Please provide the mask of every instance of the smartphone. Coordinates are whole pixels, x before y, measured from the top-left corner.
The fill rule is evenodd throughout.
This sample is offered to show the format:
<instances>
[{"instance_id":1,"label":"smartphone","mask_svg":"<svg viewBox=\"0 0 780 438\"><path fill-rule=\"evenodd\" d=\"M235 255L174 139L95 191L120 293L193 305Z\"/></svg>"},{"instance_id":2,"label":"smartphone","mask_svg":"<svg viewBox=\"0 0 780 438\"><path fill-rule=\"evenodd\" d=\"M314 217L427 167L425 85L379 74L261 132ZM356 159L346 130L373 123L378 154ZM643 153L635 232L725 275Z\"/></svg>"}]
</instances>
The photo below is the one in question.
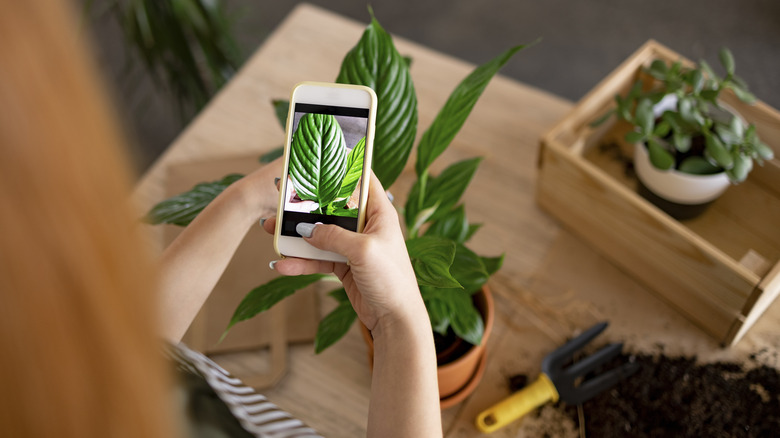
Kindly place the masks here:
<instances>
[{"instance_id":1,"label":"smartphone","mask_svg":"<svg viewBox=\"0 0 780 438\"><path fill-rule=\"evenodd\" d=\"M319 249L309 245L295 229L300 222L334 224L353 231L362 232L365 222L365 210L372 157L377 100L375 92L370 87L330 83L304 82L295 86L291 94L284 149L284 169L279 185L280 196L274 240L275 251L282 257L297 257L340 262L346 262L346 257Z\"/></svg>"}]
</instances>

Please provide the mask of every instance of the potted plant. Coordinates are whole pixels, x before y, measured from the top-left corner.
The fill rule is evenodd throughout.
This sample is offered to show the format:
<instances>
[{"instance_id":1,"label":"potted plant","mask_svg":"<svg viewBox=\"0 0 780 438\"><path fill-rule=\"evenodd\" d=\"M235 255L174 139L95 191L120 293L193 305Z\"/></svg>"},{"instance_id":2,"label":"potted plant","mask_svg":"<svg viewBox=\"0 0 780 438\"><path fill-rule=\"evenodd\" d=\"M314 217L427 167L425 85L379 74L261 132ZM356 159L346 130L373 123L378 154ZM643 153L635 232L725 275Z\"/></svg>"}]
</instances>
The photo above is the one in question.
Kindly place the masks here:
<instances>
[{"instance_id":1,"label":"potted plant","mask_svg":"<svg viewBox=\"0 0 780 438\"><path fill-rule=\"evenodd\" d=\"M694 66L685 66L679 61L670 63L657 59L644 69L626 96L615 95L616 108L593 124L600 124L613 113L618 119L628 122L632 128L625 136L627 142L634 144L634 166L639 182L638 193L677 219L687 219L697 216L732 184L737 184L745 180L755 161L759 163L773 158L772 150L759 139L754 125L749 125L732 109L720 100L721 91L730 90L742 101L752 104L755 100L743 80L736 76L734 59L730 51L725 48L720 51L720 60L726 72L724 77L719 77L704 60Z\"/></svg>"},{"instance_id":2,"label":"potted plant","mask_svg":"<svg viewBox=\"0 0 780 438\"><path fill-rule=\"evenodd\" d=\"M417 177L402 209L405 221L408 250L436 337L439 353L447 351L452 354L439 357L445 375L451 373L454 363L462 356L470 356L471 368L461 383L449 383L439 392L444 402L456 400L453 393L465 388L474 390L476 368L484 365L484 346L492 321L492 299L485 283L501 266L504 256L488 257L477 255L465 245L481 225L469 223L460 199L482 159L474 158L454 163L437 175L430 172L431 163L445 151L460 129L490 80L505 63L524 46L515 46L477 68L457 86L435 119L422 136L417 148L415 167ZM371 86L377 94L379 103L377 115L373 169L385 188L390 189L404 168L411 153L417 130L417 99L409 68L410 61L398 53L391 38L372 14L372 19L357 45L345 55L336 82ZM217 195L241 175L231 175L219 181L200 184L192 190L162 202L153 208L147 216L149 222L185 225ZM263 312L294 292L328 276L315 274L293 277L279 277L250 291L235 311L226 331L235 324ZM329 293L337 302L336 308L321 320L315 340L315 350L319 353L344 336L355 321L356 315L342 287ZM274 101L281 122L286 116L286 102Z\"/></svg>"}]
</instances>

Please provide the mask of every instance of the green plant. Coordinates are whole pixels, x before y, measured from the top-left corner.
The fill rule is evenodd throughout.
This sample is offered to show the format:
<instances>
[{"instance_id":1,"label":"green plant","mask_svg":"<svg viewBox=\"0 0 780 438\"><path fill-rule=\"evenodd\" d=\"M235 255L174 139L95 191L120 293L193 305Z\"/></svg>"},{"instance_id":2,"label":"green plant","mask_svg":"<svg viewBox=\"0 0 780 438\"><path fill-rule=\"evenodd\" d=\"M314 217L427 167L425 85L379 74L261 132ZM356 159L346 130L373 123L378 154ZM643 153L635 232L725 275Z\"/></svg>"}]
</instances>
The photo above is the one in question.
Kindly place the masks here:
<instances>
[{"instance_id":1,"label":"green plant","mask_svg":"<svg viewBox=\"0 0 780 438\"><path fill-rule=\"evenodd\" d=\"M434 330L442 334L451 329L456 335L473 344L481 343L484 326L481 316L472 303L472 296L501 266L504 256L490 257L479 256L465 245L481 225L469 223L460 200L478 167L480 157L453 163L436 176L430 172L431 165L448 147L462 126L490 80L511 57L525 46L515 46L477 68L456 87L418 144L415 167L417 178L407 198L403 213L405 219L408 251ZM417 100L409 70L409 61L398 53L390 36L373 16L371 22L355 47L347 53L342 63L337 82L369 86L375 90L378 100L373 169L385 188L390 188L403 169L411 153L417 129ZM316 274L304 276L277 278L250 291L235 311L227 330L235 324L268 309L297 290L322 279L325 275ZM315 351L320 352L341 338L355 321L356 316L342 287L329 293L339 305L321 320L315 342ZM149 220L153 222L168 222L166 217L150 213ZM216 184L214 190L215 195L222 189ZM199 199L201 209L208 202ZM273 104L278 108L285 105L277 101Z\"/></svg>"},{"instance_id":2,"label":"green plant","mask_svg":"<svg viewBox=\"0 0 780 438\"><path fill-rule=\"evenodd\" d=\"M744 180L752 168L754 160L760 163L773 157L773 151L759 139L754 124L746 126L738 116L729 112L719 101L720 92L730 89L744 102L751 103L757 100L748 90L744 81L735 75L735 65L733 55L725 48L720 51L720 61L727 74L720 78L704 60L694 67L686 67L679 61L669 64L659 59L654 60L649 67L643 70L649 78L639 78L625 97L615 95L616 108L594 124L602 123L611 114L634 125L634 130L626 134L626 142L646 144L652 164L661 170L674 169L691 174L711 174L725 171L731 181L737 183ZM674 95L671 101L674 106L658 116L654 110L658 103Z\"/></svg>"},{"instance_id":3,"label":"green plant","mask_svg":"<svg viewBox=\"0 0 780 438\"><path fill-rule=\"evenodd\" d=\"M220 0L110 0L102 5L101 15L106 12L111 13L122 30L130 52L126 58L125 75L130 76L137 70L131 54L137 55L158 88L170 92L175 99L181 119L185 121L205 106L217 90L229 81L241 63L242 59L232 33L231 23L227 18L223 4ZM92 11L94 0L88 0L84 6L85 15Z\"/></svg>"}]
</instances>

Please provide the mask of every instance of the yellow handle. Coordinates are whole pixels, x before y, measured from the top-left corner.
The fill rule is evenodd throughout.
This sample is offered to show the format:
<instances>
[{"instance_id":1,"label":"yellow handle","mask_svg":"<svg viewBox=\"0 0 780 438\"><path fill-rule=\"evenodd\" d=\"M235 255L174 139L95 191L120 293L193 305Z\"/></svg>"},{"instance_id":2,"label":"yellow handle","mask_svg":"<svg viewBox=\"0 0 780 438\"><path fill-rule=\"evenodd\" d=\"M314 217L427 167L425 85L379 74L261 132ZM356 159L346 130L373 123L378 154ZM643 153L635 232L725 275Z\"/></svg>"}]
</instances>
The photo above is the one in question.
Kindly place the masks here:
<instances>
[{"instance_id":1,"label":"yellow handle","mask_svg":"<svg viewBox=\"0 0 780 438\"><path fill-rule=\"evenodd\" d=\"M479 414L475 422L477 429L485 433L491 433L505 426L530 412L534 409L549 401L554 402L558 400L559 395L554 385L547 375L543 373L534 382L518 392L505 399Z\"/></svg>"}]
</instances>

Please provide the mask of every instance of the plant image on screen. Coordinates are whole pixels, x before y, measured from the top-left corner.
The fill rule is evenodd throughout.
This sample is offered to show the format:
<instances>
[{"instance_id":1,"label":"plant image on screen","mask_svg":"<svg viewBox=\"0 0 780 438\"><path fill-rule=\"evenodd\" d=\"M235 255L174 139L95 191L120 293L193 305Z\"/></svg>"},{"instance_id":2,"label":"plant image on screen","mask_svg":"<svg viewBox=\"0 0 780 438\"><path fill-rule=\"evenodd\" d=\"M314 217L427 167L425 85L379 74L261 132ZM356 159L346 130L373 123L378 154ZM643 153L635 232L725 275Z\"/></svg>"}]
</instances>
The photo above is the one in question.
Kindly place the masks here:
<instances>
[{"instance_id":1,"label":"plant image on screen","mask_svg":"<svg viewBox=\"0 0 780 438\"><path fill-rule=\"evenodd\" d=\"M348 204L362 174L365 145L365 137L362 138L352 150L348 152L343 132L334 115L309 113L302 116L291 141L290 152L289 175L297 197L302 201L313 201L317 205L311 211L315 213L342 216L357 217L357 208Z\"/></svg>"}]
</instances>

